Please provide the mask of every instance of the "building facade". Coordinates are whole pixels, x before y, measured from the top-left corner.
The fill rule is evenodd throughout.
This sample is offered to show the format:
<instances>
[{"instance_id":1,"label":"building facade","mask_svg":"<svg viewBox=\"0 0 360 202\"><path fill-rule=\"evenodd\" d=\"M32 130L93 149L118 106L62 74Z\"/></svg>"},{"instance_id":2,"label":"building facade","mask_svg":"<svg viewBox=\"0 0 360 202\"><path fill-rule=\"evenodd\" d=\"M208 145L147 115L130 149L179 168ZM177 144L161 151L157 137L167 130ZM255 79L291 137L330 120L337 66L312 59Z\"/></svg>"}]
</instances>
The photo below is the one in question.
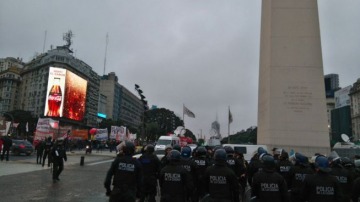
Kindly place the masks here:
<instances>
[{"instance_id":1,"label":"building facade","mask_svg":"<svg viewBox=\"0 0 360 202\"><path fill-rule=\"evenodd\" d=\"M84 62L74 57L71 50L65 46L59 46L55 49L53 49L36 57L24 66L22 73L21 71L22 82L19 93L19 109L31 112L35 117L43 117L45 108L46 96L48 81L50 67L62 68L70 71L80 77L88 81L87 84L87 90L85 111L85 117L81 122L81 124L91 127L96 126L97 122L97 116L99 95L100 77L97 73L93 71L91 67Z\"/></svg>"},{"instance_id":2,"label":"building facade","mask_svg":"<svg viewBox=\"0 0 360 202\"><path fill-rule=\"evenodd\" d=\"M24 63L19 59L9 57L7 58L0 59L0 113L2 114L6 112L11 111L18 109L18 93L21 82L21 78L20 73L24 65Z\"/></svg>"},{"instance_id":3,"label":"building facade","mask_svg":"<svg viewBox=\"0 0 360 202\"><path fill-rule=\"evenodd\" d=\"M110 72L108 75L104 75L101 77L100 86L100 92L107 97L107 104L105 112L106 112L107 118L107 119L111 119L115 121L119 121L120 119L120 102L121 90L121 86L118 82L118 78L115 74L114 72Z\"/></svg>"},{"instance_id":4,"label":"building facade","mask_svg":"<svg viewBox=\"0 0 360 202\"><path fill-rule=\"evenodd\" d=\"M350 112L351 110L351 116L352 130L353 140L355 141L360 139L360 79L358 79L353 85L353 86L351 89L349 94L350 98L351 107Z\"/></svg>"},{"instance_id":5,"label":"building facade","mask_svg":"<svg viewBox=\"0 0 360 202\"><path fill-rule=\"evenodd\" d=\"M129 126L134 128L138 128L142 122L142 118L144 114L144 105L142 101L136 96L123 86L121 85L120 107L120 120L124 122L126 126Z\"/></svg>"},{"instance_id":6,"label":"building facade","mask_svg":"<svg viewBox=\"0 0 360 202\"><path fill-rule=\"evenodd\" d=\"M20 72L24 66L24 64L21 59L17 58L17 59L10 57L6 58L4 58L0 59L0 113L2 114L6 112L11 111L18 109L18 99L15 99L18 97L21 80Z\"/></svg>"}]
</instances>

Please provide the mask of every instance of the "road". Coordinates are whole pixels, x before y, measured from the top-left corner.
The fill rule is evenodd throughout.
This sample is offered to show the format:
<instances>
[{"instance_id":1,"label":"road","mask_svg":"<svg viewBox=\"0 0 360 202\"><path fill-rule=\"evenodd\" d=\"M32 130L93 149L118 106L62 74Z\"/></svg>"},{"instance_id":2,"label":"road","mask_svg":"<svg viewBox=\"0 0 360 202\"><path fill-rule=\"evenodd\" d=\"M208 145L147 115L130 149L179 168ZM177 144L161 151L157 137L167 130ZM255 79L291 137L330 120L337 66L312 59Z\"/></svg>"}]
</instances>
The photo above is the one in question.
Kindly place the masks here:
<instances>
[{"instance_id":1,"label":"road","mask_svg":"<svg viewBox=\"0 0 360 202\"><path fill-rule=\"evenodd\" d=\"M44 167L36 164L36 156L10 156L10 161L4 161L0 162L0 201L5 202L32 201L49 201L53 202L62 201L71 201L75 202L83 201L94 202L109 201L105 195L105 191L103 184L107 171L116 154L108 152L104 152L100 154L83 155L83 152L68 153L68 160L65 164L64 170L60 176L60 181L53 184L50 168ZM84 166L80 166L80 157L85 155L85 162Z\"/></svg>"}]
</instances>

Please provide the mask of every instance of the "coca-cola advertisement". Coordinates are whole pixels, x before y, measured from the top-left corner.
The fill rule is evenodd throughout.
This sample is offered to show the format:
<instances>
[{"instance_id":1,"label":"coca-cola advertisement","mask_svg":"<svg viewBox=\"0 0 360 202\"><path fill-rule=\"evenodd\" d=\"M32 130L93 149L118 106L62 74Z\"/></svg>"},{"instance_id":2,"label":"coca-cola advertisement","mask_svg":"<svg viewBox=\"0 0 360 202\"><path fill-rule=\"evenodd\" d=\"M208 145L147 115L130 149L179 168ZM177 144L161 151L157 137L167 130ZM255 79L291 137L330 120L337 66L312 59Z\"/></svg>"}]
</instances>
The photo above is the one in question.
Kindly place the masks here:
<instances>
[{"instance_id":1,"label":"coca-cola advertisement","mask_svg":"<svg viewBox=\"0 0 360 202\"><path fill-rule=\"evenodd\" d=\"M87 81L78 76L70 71L62 68L50 67L49 72L49 78L48 82L46 102L45 107L45 111L44 115L50 117L61 117L68 118L74 120L80 121L84 118L86 101Z\"/></svg>"}]
</instances>

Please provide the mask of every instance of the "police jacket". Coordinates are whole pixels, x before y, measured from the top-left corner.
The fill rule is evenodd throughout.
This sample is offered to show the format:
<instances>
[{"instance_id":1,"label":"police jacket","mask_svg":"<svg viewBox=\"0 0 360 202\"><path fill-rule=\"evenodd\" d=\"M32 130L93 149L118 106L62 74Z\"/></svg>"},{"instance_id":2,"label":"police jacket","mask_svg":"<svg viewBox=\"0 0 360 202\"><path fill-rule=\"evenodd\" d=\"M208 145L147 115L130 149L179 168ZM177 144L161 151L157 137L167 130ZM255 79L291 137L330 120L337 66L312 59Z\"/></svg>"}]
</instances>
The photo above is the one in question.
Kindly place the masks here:
<instances>
[{"instance_id":1,"label":"police jacket","mask_svg":"<svg viewBox=\"0 0 360 202\"><path fill-rule=\"evenodd\" d=\"M291 193L294 195L300 195L304 180L307 175L311 175L314 174L313 168L312 170L309 165L302 165L298 164L300 165L295 165L293 168L292 176L291 177L291 181L289 185L288 184L288 189L291 189Z\"/></svg>"},{"instance_id":2,"label":"police jacket","mask_svg":"<svg viewBox=\"0 0 360 202\"><path fill-rule=\"evenodd\" d=\"M159 182L161 189L161 201L173 201L171 202L179 201L184 202L187 197L187 191L193 189L193 183L189 174L182 166L177 163L179 162L171 162L165 166L160 172Z\"/></svg>"},{"instance_id":3,"label":"police jacket","mask_svg":"<svg viewBox=\"0 0 360 202\"><path fill-rule=\"evenodd\" d=\"M160 161L155 154L151 153L144 153L144 154L140 156L139 161L142 165L143 169L144 179L150 178L154 178L157 179L161 169Z\"/></svg>"},{"instance_id":4,"label":"police jacket","mask_svg":"<svg viewBox=\"0 0 360 202\"><path fill-rule=\"evenodd\" d=\"M196 170L196 174L197 178L199 181L202 180L203 177L205 173L205 170L210 166L210 162L208 158L205 156L202 156L198 157L194 157L193 160L197 165Z\"/></svg>"},{"instance_id":5,"label":"police jacket","mask_svg":"<svg viewBox=\"0 0 360 202\"><path fill-rule=\"evenodd\" d=\"M287 185L285 179L278 173L273 170L269 169L264 169L260 171L259 171L255 174L253 178L252 191L252 196L256 196L258 201L262 202L271 201L284 202L288 202L289 200Z\"/></svg>"},{"instance_id":6,"label":"police jacket","mask_svg":"<svg viewBox=\"0 0 360 202\"><path fill-rule=\"evenodd\" d=\"M288 188L291 187L291 179L293 171L293 166L294 166L289 160L285 159L281 159L277 161L277 172L284 177L285 180L287 184Z\"/></svg>"},{"instance_id":7,"label":"police jacket","mask_svg":"<svg viewBox=\"0 0 360 202\"><path fill-rule=\"evenodd\" d=\"M351 192L353 179L352 180L349 171L341 165L339 164L334 164L332 167L330 174L331 175L335 176L338 180L340 185L341 191L343 195L345 201L349 201L351 196Z\"/></svg>"},{"instance_id":8,"label":"police jacket","mask_svg":"<svg viewBox=\"0 0 360 202\"><path fill-rule=\"evenodd\" d=\"M142 167L139 161L131 156L127 155L122 155L124 156L117 156L111 165L111 166L107 173L104 185L106 189L110 189L111 180L113 175L113 186L119 188L123 188L135 190L140 190L142 183L143 178Z\"/></svg>"},{"instance_id":9,"label":"police jacket","mask_svg":"<svg viewBox=\"0 0 360 202\"><path fill-rule=\"evenodd\" d=\"M228 167L226 161L215 161L215 165L210 166L206 169L204 178L205 182L205 186L206 192L210 194L210 198L215 201L230 201L239 202L239 194L240 190L238 181L235 174L232 169Z\"/></svg>"},{"instance_id":10,"label":"police jacket","mask_svg":"<svg viewBox=\"0 0 360 202\"><path fill-rule=\"evenodd\" d=\"M360 193L360 178L358 178L354 181L352 191L352 197L351 197L353 202L355 202L359 201Z\"/></svg>"},{"instance_id":11,"label":"police jacket","mask_svg":"<svg viewBox=\"0 0 360 202\"><path fill-rule=\"evenodd\" d=\"M340 202L342 198L342 194L341 192L339 183L336 177L332 176L327 173L326 173L319 171L319 172L313 175L308 175L305 177L304 184L302 189L301 196L302 196L304 201L313 202Z\"/></svg>"},{"instance_id":12,"label":"police jacket","mask_svg":"<svg viewBox=\"0 0 360 202\"><path fill-rule=\"evenodd\" d=\"M189 172L191 179L192 177L192 181L195 187L198 183L197 178L197 174L196 172L197 168L197 164L190 158L181 158L180 163L180 164L183 168Z\"/></svg>"},{"instance_id":13,"label":"police jacket","mask_svg":"<svg viewBox=\"0 0 360 202\"><path fill-rule=\"evenodd\" d=\"M231 156L227 158L227 163L229 167L233 170L236 175L238 180L240 180L241 175L246 173L246 169L243 163L238 159L232 156Z\"/></svg>"},{"instance_id":14,"label":"police jacket","mask_svg":"<svg viewBox=\"0 0 360 202\"><path fill-rule=\"evenodd\" d=\"M257 155L253 157L250 161L249 165L247 169L248 182L251 187L252 185L252 180L254 179L252 179L256 172L257 172L262 169L262 164L260 160L259 160Z\"/></svg>"},{"instance_id":15,"label":"police jacket","mask_svg":"<svg viewBox=\"0 0 360 202\"><path fill-rule=\"evenodd\" d=\"M67 160L67 157L66 152L63 146L61 145L56 145L52 148L51 153L51 155L53 159L53 161L60 161Z\"/></svg>"}]
</instances>

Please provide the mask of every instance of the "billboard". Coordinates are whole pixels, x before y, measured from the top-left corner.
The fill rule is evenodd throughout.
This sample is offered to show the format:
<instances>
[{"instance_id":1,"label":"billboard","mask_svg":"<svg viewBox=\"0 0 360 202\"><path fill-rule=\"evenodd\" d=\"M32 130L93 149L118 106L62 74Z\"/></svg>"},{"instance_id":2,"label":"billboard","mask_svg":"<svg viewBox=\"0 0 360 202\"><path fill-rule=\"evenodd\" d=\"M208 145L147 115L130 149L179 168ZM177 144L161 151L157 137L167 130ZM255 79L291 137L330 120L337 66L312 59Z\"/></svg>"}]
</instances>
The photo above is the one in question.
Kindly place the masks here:
<instances>
[{"instance_id":1,"label":"billboard","mask_svg":"<svg viewBox=\"0 0 360 202\"><path fill-rule=\"evenodd\" d=\"M349 94L352 87L351 85L334 92L336 93L334 94L335 100L335 109L350 105L350 98Z\"/></svg>"},{"instance_id":2,"label":"billboard","mask_svg":"<svg viewBox=\"0 0 360 202\"><path fill-rule=\"evenodd\" d=\"M53 117L62 117L78 121L80 121L84 118L85 112L86 97L87 85L87 81L78 76L70 71L62 68L50 67L49 72L46 100L45 105L44 116Z\"/></svg>"}]
</instances>

